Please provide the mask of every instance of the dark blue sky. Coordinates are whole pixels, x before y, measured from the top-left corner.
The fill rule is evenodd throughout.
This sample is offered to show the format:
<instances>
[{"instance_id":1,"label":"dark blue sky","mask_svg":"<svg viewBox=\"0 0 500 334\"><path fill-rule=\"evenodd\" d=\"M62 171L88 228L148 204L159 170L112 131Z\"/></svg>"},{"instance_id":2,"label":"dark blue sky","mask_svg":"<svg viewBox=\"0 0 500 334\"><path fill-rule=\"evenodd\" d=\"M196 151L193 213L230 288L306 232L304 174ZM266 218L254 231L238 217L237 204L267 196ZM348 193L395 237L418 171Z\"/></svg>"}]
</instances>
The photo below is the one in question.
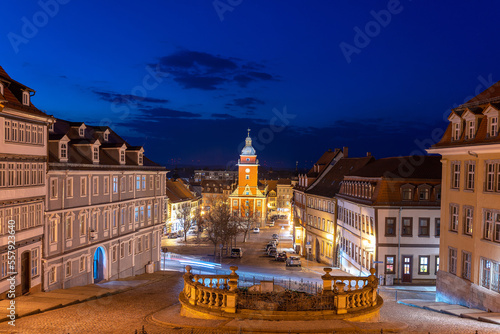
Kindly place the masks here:
<instances>
[{"instance_id":1,"label":"dark blue sky","mask_svg":"<svg viewBox=\"0 0 500 334\"><path fill-rule=\"evenodd\" d=\"M377 157L422 153L422 140L427 148L446 125L443 119L452 107L461 103L500 79L499 63L496 57L499 51L497 18L500 6L497 1L470 2L466 1L264 1L252 0L180 1L97 1L57 0L27 1L5 2L1 31L1 64L9 74L37 91L33 101L39 108L56 117L95 124L108 124L132 144L145 146L146 155L163 164L229 165L236 159L249 126L261 163L276 167L308 167L328 148L349 146L351 156L362 155L369 151Z\"/></svg>"}]
</instances>

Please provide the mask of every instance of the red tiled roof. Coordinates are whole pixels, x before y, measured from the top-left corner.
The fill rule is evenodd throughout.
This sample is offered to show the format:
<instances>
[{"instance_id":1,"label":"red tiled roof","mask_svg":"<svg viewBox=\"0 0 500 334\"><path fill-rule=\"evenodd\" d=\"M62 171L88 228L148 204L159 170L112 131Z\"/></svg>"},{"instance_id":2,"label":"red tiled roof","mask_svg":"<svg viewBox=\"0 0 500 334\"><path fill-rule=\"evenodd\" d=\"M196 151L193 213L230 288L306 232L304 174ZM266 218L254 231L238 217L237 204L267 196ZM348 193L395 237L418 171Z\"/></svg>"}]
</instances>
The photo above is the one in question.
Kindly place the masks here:
<instances>
[{"instance_id":1,"label":"red tiled roof","mask_svg":"<svg viewBox=\"0 0 500 334\"><path fill-rule=\"evenodd\" d=\"M478 104L490 102L494 100L500 99L500 81L499 81L494 84L470 100L468 101L463 105L464 107L473 104Z\"/></svg>"},{"instance_id":2,"label":"red tiled roof","mask_svg":"<svg viewBox=\"0 0 500 334\"><path fill-rule=\"evenodd\" d=\"M173 180L167 180L166 185L166 194L169 199L170 202L180 202L195 199L195 197L183 183L179 180L171 181Z\"/></svg>"},{"instance_id":3,"label":"red tiled roof","mask_svg":"<svg viewBox=\"0 0 500 334\"><path fill-rule=\"evenodd\" d=\"M351 177L379 178L396 179L435 179L441 179L442 166L440 161L442 157L438 156L404 156L400 157L396 157L384 158L377 160L350 174Z\"/></svg>"}]
</instances>

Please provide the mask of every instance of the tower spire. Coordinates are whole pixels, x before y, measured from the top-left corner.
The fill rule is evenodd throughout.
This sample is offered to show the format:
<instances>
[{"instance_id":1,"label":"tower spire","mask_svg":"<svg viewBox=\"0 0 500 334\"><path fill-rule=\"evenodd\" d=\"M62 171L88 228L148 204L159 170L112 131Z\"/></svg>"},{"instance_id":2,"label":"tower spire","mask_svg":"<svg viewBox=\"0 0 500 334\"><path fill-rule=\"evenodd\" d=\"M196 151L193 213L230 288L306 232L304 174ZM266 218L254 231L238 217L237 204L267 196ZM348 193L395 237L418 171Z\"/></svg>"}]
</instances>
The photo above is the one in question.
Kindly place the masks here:
<instances>
[{"instance_id":1,"label":"tower spire","mask_svg":"<svg viewBox=\"0 0 500 334\"><path fill-rule=\"evenodd\" d=\"M250 135L249 134L251 130L250 128L247 129L248 133L248 138Z\"/></svg>"}]
</instances>

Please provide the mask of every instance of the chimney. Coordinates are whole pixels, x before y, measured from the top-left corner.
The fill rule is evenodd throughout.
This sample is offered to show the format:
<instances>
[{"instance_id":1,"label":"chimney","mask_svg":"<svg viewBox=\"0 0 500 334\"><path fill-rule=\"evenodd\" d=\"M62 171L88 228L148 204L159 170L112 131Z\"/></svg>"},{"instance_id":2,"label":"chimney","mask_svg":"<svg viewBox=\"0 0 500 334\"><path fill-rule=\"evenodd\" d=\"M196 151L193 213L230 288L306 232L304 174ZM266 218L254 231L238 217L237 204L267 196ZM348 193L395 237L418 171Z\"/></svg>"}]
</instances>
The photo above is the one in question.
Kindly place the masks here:
<instances>
[{"instance_id":1,"label":"chimney","mask_svg":"<svg viewBox=\"0 0 500 334\"><path fill-rule=\"evenodd\" d=\"M371 152L367 152L366 156L369 157L371 156Z\"/></svg>"},{"instance_id":2,"label":"chimney","mask_svg":"<svg viewBox=\"0 0 500 334\"><path fill-rule=\"evenodd\" d=\"M348 147L344 146L346 147L343 147L343 156L344 158L348 158Z\"/></svg>"}]
</instances>

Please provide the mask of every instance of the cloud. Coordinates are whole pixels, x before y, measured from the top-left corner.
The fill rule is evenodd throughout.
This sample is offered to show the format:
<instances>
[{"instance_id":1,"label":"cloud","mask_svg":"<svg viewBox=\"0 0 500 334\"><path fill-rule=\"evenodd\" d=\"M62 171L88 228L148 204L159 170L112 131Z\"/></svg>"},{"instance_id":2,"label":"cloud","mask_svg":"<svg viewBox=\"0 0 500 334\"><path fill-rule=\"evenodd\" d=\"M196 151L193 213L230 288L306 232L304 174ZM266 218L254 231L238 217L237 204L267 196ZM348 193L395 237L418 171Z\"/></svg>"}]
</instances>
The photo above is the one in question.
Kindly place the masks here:
<instances>
[{"instance_id":1,"label":"cloud","mask_svg":"<svg viewBox=\"0 0 500 334\"><path fill-rule=\"evenodd\" d=\"M214 113L210 115L212 116L210 117L214 118L231 119L237 118L229 114L225 113Z\"/></svg>"},{"instance_id":2,"label":"cloud","mask_svg":"<svg viewBox=\"0 0 500 334\"><path fill-rule=\"evenodd\" d=\"M203 52L185 50L181 50L160 58L158 64L162 72L169 73L180 86L187 89L214 90L229 84L235 83L241 87L245 87L252 82L275 80L274 76L268 73L263 72L265 66L252 62L246 62L240 59L224 57Z\"/></svg>"},{"instance_id":3,"label":"cloud","mask_svg":"<svg viewBox=\"0 0 500 334\"><path fill-rule=\"evenodd\" d=\"M139 109L143 116L147 116L147 120L142 117L138 118L146 121L160 121L161 119L172 118L194 118L201 117L201 114L194 113L190 112L176 110L168 108L160 107L155 108Z\"/></svg>"},{"instance_id":4,"label":"cloud","mask_svg":"<svg viewBox=\"0 0 500 334\"><path fill-rule=\"evenodd\" d=\"M132 104L141 106L145 103L165 103L169 102L169 100L157 98L149 97L143 97L135 95L129 94L123 94L98 90L92 90L92 92L98 96L102 100L109 102L124 104Z\"/></svg>"},{"instance_id":5,"label":"cloud","mask_svg":"<svg viewBox=\"0 0 500 334\"><path fill-rule=\"evenodd\" d=\"M257 105L264 105L265 103L264 101L251 97L247 97L243 98L235 98L231 103L227 103L225 106L226 109L235 110L231 107L236 107L246 109L246 114L251 114L255 110Z\"/></svg>"}]
</instances>

